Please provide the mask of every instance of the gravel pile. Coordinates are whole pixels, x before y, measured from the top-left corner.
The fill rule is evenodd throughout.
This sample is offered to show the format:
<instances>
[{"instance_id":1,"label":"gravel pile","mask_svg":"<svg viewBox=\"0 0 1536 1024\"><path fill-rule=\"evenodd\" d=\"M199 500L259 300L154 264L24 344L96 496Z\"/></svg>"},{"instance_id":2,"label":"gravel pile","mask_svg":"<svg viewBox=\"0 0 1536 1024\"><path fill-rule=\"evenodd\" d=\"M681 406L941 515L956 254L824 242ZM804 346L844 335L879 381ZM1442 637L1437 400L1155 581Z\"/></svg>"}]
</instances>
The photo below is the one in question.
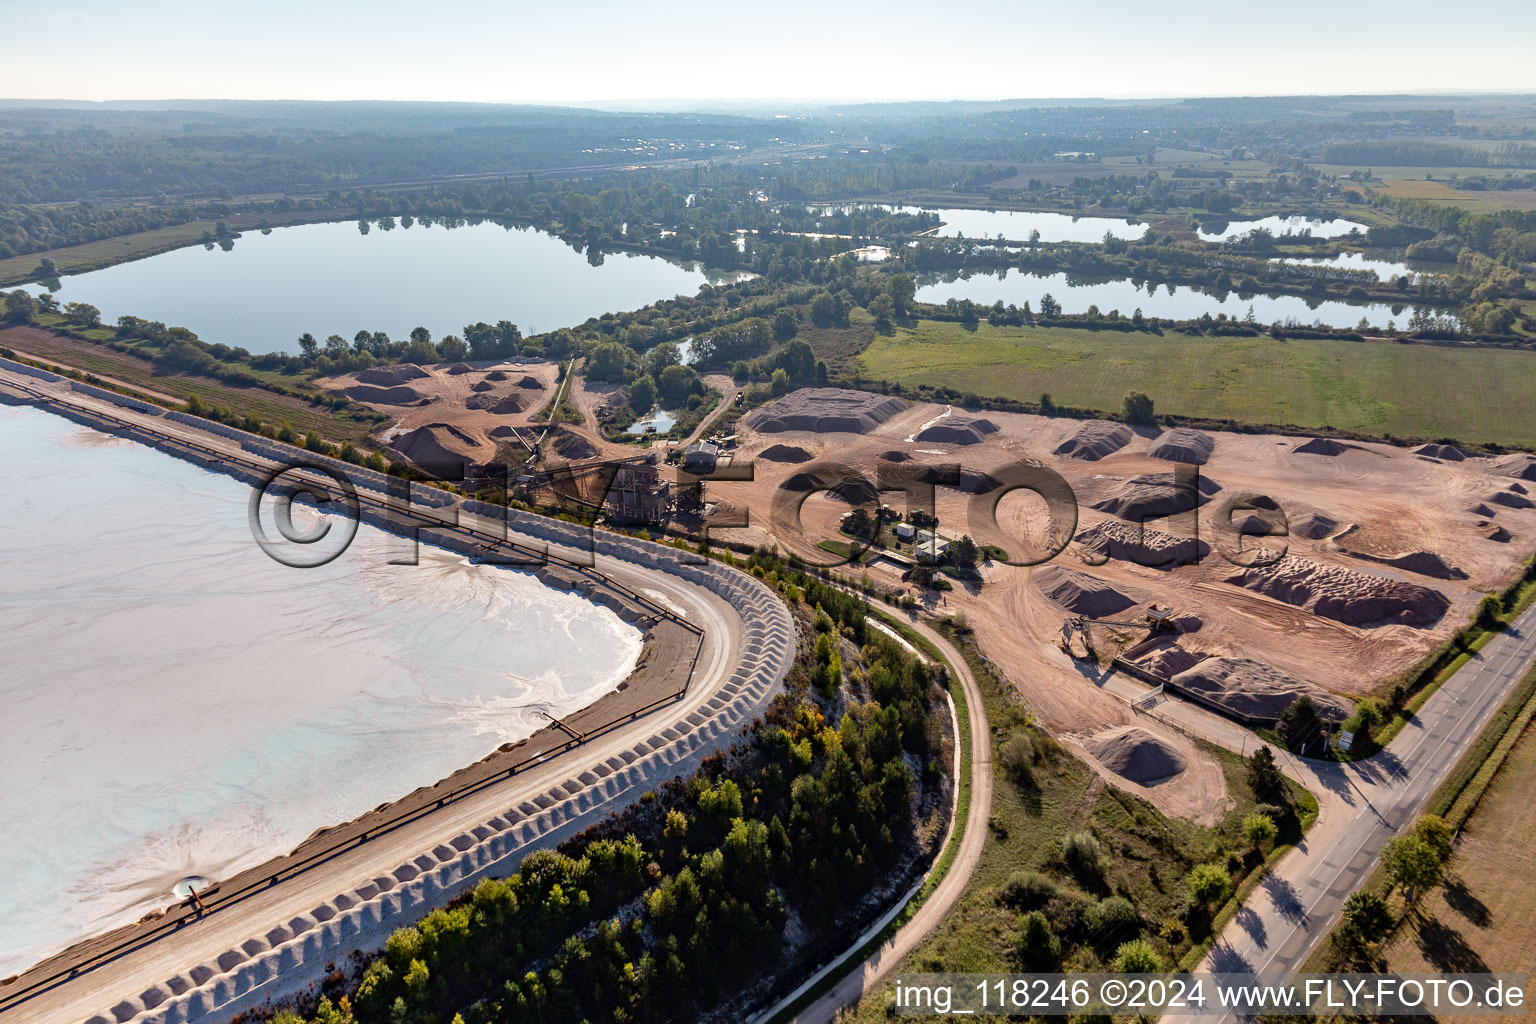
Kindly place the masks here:
<instances>
[{"instance_id":1,"label":"gravel pile","mask_svg":"<svg viewBox=\"0 0 1536 1024\"><path fill-rule=\"evenodd\" d=\"M1074 435L1055 449L1053 454L1081 459L1085 461L1096 461L1114 453L1129 443L1134 435L1127 425L1107 421L1096 420L1085 422Z\"/></svg>"},{"instance_id":2,"label":"gravel pile","mask_svg":"<svg viewBox=\"0 0 1536 1024\"><path fill-rule=\"evenodd\" d=\"M1083 745L1093 757L1115 774L1141 785L1152 785L1169 779L1183 772L1188 765L1184 756L1171 746L1151 733L1136 726L1125 726L1099 733L1083 741Z\"/></svg>"},{"instance_id":3,"label":"gravel pile","mask_svg":"<svg viewBox=\"0 0 1536 1024\"><path fill-rule=\"evenodd\" d=\"M1152 457L1185 464L1203 465L1209 460L1214 448L1214 440L1204 432L1183 428L1175 428L1166 431L1159 437L1148 453Z\"/></svg>"},{"instance_id":4,"label":"gravel pile","mask_svg":"<svg viewBox=\"0 0 1536 1024\"><path fill-rule=\"evenodd\" d=\"M808 431L822 433L868 433L904 409L907 405L900 399L860 391L832 388L805 388L793 392L747 415L743 421L752 429L762 432Z\"/></svg>"}]
</instances>

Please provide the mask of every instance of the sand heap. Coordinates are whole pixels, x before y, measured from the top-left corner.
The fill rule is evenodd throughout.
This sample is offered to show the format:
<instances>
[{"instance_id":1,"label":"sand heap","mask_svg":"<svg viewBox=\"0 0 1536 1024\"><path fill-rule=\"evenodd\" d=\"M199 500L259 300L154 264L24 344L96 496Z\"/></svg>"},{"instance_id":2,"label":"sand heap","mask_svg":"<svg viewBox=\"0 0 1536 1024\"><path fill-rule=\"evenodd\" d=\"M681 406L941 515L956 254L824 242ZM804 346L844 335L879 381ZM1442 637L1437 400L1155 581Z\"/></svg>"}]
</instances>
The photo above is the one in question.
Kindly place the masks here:
<instances>
[{"instance_id":1,"label":"sand heap","mask_svg":"<svg viewBox=\"0 0 1536 1024\"><path fill-rule=\"evenodd\" d=\"M1134 435L1127 425L1106 421L1096 420L1085 422L1074 435L1055 449L1053 454L1091 461L1096 461L1116 452L1130 442Z\"/></svg>"},{"instance_id":2,"label":"sand heap","mask_svg":"<svg viewBox=\"0 0 1536 1024\"><path fill-rule=\"evenodd\" d=\"M1307 454L1334 457L1351 450L1358 450L1358 446L1340 442L1330 438L1317 437L1300 444L1293 449L1294 454Z\"/></svg>"},{"instance_id":3,"label":"sand heap","mask_svg":"<svg viewBox=\"0 0 1536 1024\"><path fill-rule=\"evenodd\" d=\"M761 451L757 457L768 461L798 464L810 461L815 457L802 447L782 444L775 444Z\"/></svg>"},{"instance_id":4,"label":"sand heap","mask_svg":"<svg viewBox=\"0 0 1536 1024\"><path fill-rule=\"evenodd\" d=\"M1141 785L1153 785L1182 773L1187 767L1186 759L1175 749L1153 734L1137 726L1125 726L1096 734L1082 743L1093 757L1115 774Z\"/></svg>"},{"instance_id":5,"label":"sand heap","mask_svg":"<svg viewBox=\"0 0 1536 1024\"><path fill-rule=\"evenodd\" d=\"M451 375L459 375L474 372L474 368L463 362L457 362L445 368L444 373Z\"/></svg>"},{"instance_id":6,"label":"sand heap","mask_svg":"<svg viewBox=\"0 0 1536 1024\"><path fill-rule=\"evenodd\" d=\"M799 492L812 491L824 491L826 495L846 502L852 506L878 504L879 494L873 483L861 475L846 477L825 475L821 473L801 472L787 478L781 486L787 490Z\"/></svg>"},{"instance_id":7,"label":"sand heap","mask_svg":"<svg viewBox=\"0 0 1536 1024\"><path fill-rule=\"evenodd\" d=\"M1491 521L1484 520L1475 524L1475 527L1486 540L1501 543L1508 543L1512 536L1509 531L1502 526Z\"/></svg>"},{"instance_id":8,"label":"sand heap","mask_svg":"<svg viewBox=\"0 0 1536 1024\"><path fill-rule=\"evenodd\" d=\"M1206 657L1203 653L1188 651L1173 640L1164 640L1149 648L1139 647L1136 654L1128 660L1159 677L1166 680L1192 667Z\"/></svg>"},{"instance_id":9,"label":"sand heap","mask_svg":"<svg viewBox=\"0 0 1536 1024\"><path fill-rule=\"evenodd\" d=\"M1289 527L1292 534L1310 539L1322 539L1333 533L1339 526L1338 521L1320 512L1306 512L1289 521Z\"/></svg>"},{"instance_id":10,"label":"sand heap","mask_svg":"<svg viewBox=\"0 0 1536 1024\"><path fill-rule=\"evenodd\" d=\"M1130 478L1117 484L1101 499L1092 503L1091 507L1130 521L1139 523L1149 519L1162 518L1190 511L1209 500L1209 496L1221 490L1220 485L1204 476L1199 478L1197 487L1188 492L1179 490L1175 485L1175 478L1170 474L1147 474Z\"/></svg>"},{"instance_id":11,"label":"sand heap","mask_svg":"<svg viewBox=\"0 0 1536 1024\"><path fill-rule=\"evenodd\" d=\"M909 461L911 456L902 451L893 449L880 453L878 458L884 461L899 463Z\"/></svg>"},{"instance_id":12,"label":"sand heap","mask_svg":"<svg viewBox=\"0 0 1536 1024\"><path fill-rule=\"evenodd\" d=\"M1528 498L1512 490L1506 490L1494 493L1486 497L1485 501L1511 508L1523 509L1533 507L1533 502Z\"/></svg>"},{"instance_id":13,"label":"sand heap","mask_svg":"<svg viewBox=\"0 0 1536 1024\"><path fill-rule=\"evenodd\" d=\"M1398 624L1422 628L1431 627L1441 619L1450 606L1449 598L1439 592L1416 584L1381 577L1360 571L1327 565L1289 555L1272 565L1247 569L1228 577L1224 581L1310 611L1314 614L1352 626L1363 627Z\"/></svg>"},{"instance_id":14,"label":"sand heap","mask_svg":"<svg viewBox=\"0 0 1536 1024\"><path fill-rule=\"evenodd\" d=\"M1485 517L1490 517L1496 515L1495 510L1491 509L1487 504L1479 502L1468 507L1466 511L1472 514Z\"/></svg>"},{"instance_id":15,"label":"sand heap","mask_svg":"<svg viewBox=\"0 0 1536 1024\"><path fill-rule=\"evenodd\" d=\"M1032 580L1043 596L1074 613L1092 618L1100 618L1114 615L1140 603L1140 598L1131 596L1097 577L1060 566L1048 565L1034 569Z\"/></svg>"},{"instance_id":16,"label":"sand heap","mask_svg":"<svg viewBox=\"0 0 1536 1024\"><path fill-rule=\"evenodd\" d=\"M427 399L413 388L406 386L378 387L365 384L358 384L341 390L341 394L355 401L376 404L403 406L425 403Z\"/></svg>"},{"instance_id":17,"label":"sand heap","mask_svg":"<svg viewBox=\"0 0 1536 1024\"><path fill-rule=\"evenodd\" d=\"M990 474L969 468L959 470L958 477L953 476L954 463L944 466L921 463L910 463L905 465L886 467L879 475L880 487L896 490L916 484L950 487L965 493L974 494L985 493L1001 487L1002 483Z\"/></svg>"},{"instance_id":18,"label":"sand heap","mask_svg":"<svg viewBox=\"0 0 1536 1024\"><path fill-rule=\"evenodd\" d=\"M530 375L525 375L516 382L516 387L533 390L538 390L543 388L543 384L536 378ZM492 375L491 379L507 379L503 376L500 376Z\"/></svg>"},{"instance_id":19,"label":"sand heap","mask_svg":"<svg viewBox=\"0 0 1536 1024\"><path fill-rule=\"evenodd\" d=\"M1191 429L1175 428L1166 431L1159 437L1148 453L1152 457L1185 464L1203 465L1209 460L1214 448L1214 441L1208 434Z\"/></svg>"},{"instance_id":20,"label":"sand heap","mask_svg":"<svg viewBox=\"0 0 1536 1024\"><path fill-rule=\"evenodd\" d=\"M495 370L488 373L483 380L490 381L504 381L508 379L507 374L503 371L499 370Z\"/></svg>"},{"instance_id":21,"label":"sand heap","mask_svg":"<svg viewBox=\"0 0 1536 1024\"><path fill-rule=\"evenodd\" d=\"M1362 545L1352 544L1351 539L1359 540L1360 527L1355 523L1336 536L1331 544L1342 552L1353 557L1378 563L1422 575L1440 579L1467 579L1467 573L1451 565L1437 553L1423 549L1398 553L1382 554L1364 550Z\"/></svg>"},{"instance_id":22,"label":"sand heap","mask_svg":"<svg viewBox=\"0 0 1536 1024\"><path fill-rule=\"evenodd\" d=\"M1302 696L1310 696L1322 717L1336 722L1348 716L1350 709L1345 701L1319 688L1295 679L1271 666L1247 658L1207 657L1171 678L1173 685L1197 694L1237 714L1268 721L1276 721L1287 707Z\"/></svg>"},{"instance_id":23,"label":"sand heap","mask_svg":"<svg viewBox=\"0 0 1536 1024\"><path fill-rule=\"evenodd\" d=\"M840 432L866 434L905 408L905 402L899 399L865 392L833 388L805 388L793 392L747 415L743 420L748 426L760 432L811 431L822 433Z\"/></svg>"},{"instance_id":24,"label":"sand heap","mask_svg":"<svg viewBox=\"0 0 1536 1024\"><path fill-rule=\"evenodd\" d=\"M1107 521L1081 531L1073 538L1087 553L1156 568L1170 568L1199 561L1209 554L1210 548L1206 542L1195 538L1177 537L1161 531L1125 523Z\"/></svg>"},{"instance_id":25,"label":"sand heap","mask_svg":"<svg viewBox=\"0 0 1536 1024\"><path fill-rule=\"evenodd\" d=\"M562 428L557 428L552 434L551 439L555 452L565 459L571 461L577 461L596 457L600 451L589 441L580 435Z\"/></svg>"},{"instance_id":26,"label":"sand heap","mask_svg":"<svg viewBox=\"0 0 1536 1024\"><path fill-rule=\"evenodd\" d=\"M1467 458L1467 453L1454 445L1439 443L1429 443L1410 449L1414 454L1446 461L1461 462Z\"/></svg>"},{"instance_id":27,"label":"sand heap","mask_svg":"<svg viewBox=\"0 0 1536 1024\"><path fill-rule=\"evenodd\" d=\"M1515 453L1495 459L1490 463L1490 467L1497 473L1529 481L1536 481L1536 457L1523 453Z\"/></svg>"},{"instance_id":28,"label":"sand heap","mask_svg":"<svg viewBox=\"0 0 1536 1024\"><path fill-rule=\"evenodd\" d=\"M389 445L410 461L424 467L434 464L477 463L489 460L495 453L489 446L454 426L444 423L436 423L423 426L393 439Z\"/></svg>"},{"instance_id":29,"label":"sand heap","mask_svg":"<svg viewBox=\"0 0 1536 1024\"><path fill-rule=\"evenodd\" d=\"M482 393L496 390L494 384L486 380L482 380L471 387L471 392Z\"/></svg>"},{"instance_id":30,"label":"sand heap","mask_svg":"<svg viewBox=\"0 0 1536 1024\"><path fill-rule=\"evenodd\" d=\"M522 397L515 394L499 398L491 394L475 394L466 400L465 407L471 410L485 410L497 415L509 415L522 412L524 408L524 401Z\"/></svg>"},{"instance_id":31,"label":"sand heap","mask_svg":"<svg viewBox=\"0 0 1536 1024\"><path fill-rule=\"evenodd\" d=\"M402 384L412 380L427 378L430 374L413 364L400 364L386 367L376 367L361 371L356 376L359 382L387 387Z\"/></svg>"},{"instance_id":32,"label":"sand heap","mask_svg":"<svg viewBox=\"0 0 1536 1024\"><path fill-rule=\"evenodd\" d=\"M987 435L998 432L999 428L993 421L983 418L971 418L956 416L949 416L927 427L915 435L914 441L967 445L981 443Z\"/></svg>"}]
</instances>

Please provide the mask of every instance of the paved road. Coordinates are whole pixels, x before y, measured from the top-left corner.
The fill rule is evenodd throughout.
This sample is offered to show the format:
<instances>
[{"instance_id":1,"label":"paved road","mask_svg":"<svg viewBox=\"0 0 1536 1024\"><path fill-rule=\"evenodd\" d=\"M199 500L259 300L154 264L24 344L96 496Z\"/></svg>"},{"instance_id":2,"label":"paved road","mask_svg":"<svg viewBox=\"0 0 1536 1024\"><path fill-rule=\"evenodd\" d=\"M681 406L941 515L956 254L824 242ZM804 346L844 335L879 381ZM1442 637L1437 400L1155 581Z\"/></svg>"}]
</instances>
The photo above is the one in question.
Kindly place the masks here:
<instances>
[{"instance_id":1,"label":"paved road","mask_svg":"<svg viewBox=\"0 0 1536 1024\"><path fill-rule=\"evenodd\" d=\"M370 879L385 875L449 837L481 825L535 798L587 768L615 758L632 757L637 744L699 712L714 716L713 706L730 706L717 694L743 656L743 631L738 612L722 599L678 577L604 555L595 556L595 568L679 611L704 631L705 643L693 684L685 698L665 712L643 718L367 842L340 853L316 867L248 898L230 912L211 914L193 924L82 973L0 1012L2 1024L76 1024L127 996L143 992L224 950L236 947L276 923L288 921ZM687 769L659 752L652 767L633 760L627 788L609 795L596 783L578 792L567 788L581 808L565 814L562 835L628 801L644 785L657 782L641 774L662 771L667 777ZM161 433L248 457L234 441L196 431L168 420L140 415L55 386L0 370L0 382L10 380L53 394L78 407L106 411L120 418L145 422Z\"/></svg>"},{"instance_id":2,"label":"paved road","mask_svg":"<svg viewBox=\"0 0 1536 1024\"><path fill-rule=\"evenodd\" d=\"M992 774L990 734L982 694L963 657L941 634L921 622L913 622L911 627L936 646L955 671L965 695L972 743L971 796L965 829L957 854L947 874L910 920L860 965L851 969L834 986L793 1018L794 1024L830 1024L838 1010L853 1003L891 973L949 915L973 875L984 847L992 797Z\"/></svg>"},{"instance_id":3,"label":"paved road","mask_svg":"<svg viewBox=\"0 0 1536 1024\"><path fill-rule=\"evenodd\" d=\"M1228 926L1199 969L1218 972L1291 972L1298 968L1334 925L1346 899L1364 883L1386 841L1411 823L1460 757L1536 659L1536 610L1533 606L1507 631L1495 637L1428 700L1419 713L1387 748L1368 760L1347 765L1306 763L1322 788L1317 794L1348 809L1322 818L1301 845L1284 859ZM1210 1017L1189 1019L1207 1024Z\"/></svg>"}]
</instances>

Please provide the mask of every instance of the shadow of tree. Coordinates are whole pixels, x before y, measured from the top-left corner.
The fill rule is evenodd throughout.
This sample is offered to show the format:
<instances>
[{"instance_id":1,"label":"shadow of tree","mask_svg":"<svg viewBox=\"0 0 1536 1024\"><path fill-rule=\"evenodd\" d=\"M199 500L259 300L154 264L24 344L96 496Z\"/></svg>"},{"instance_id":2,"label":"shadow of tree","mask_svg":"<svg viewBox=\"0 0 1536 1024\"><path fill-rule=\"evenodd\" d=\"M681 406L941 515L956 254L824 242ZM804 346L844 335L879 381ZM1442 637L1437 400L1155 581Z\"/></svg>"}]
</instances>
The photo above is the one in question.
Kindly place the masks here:
<instances>
[{"instance_id":1,"label":"shadow of tree","mask_svg":"<svg viewBox=\"0 0 1536 1024\"><path fill-rule=\"evenodd\" d=\"M1233 974L1252 973L1253 968L1247 959L1237 952L1225 941L1215 943L1209 955L1212 972L1218 974Z\"/></svg>"},{"instance_id":2,"label":"shadow of tree","mask_svg":"<svg viewBox=\"0 0 1536 1024\"><path fill-rule=\"evenodd\" d=\"M1477 951L1470 946L1460 932L1447 926L1436 917L1427 920L1419 926L1417 938L1418 946L1427 963L1441 971L1467 973L1489 973L1489 968Z\"/></svg>"},{"instance_id":3,"label":"shadow of tree","mask_svg":"<svg viewBox=\"0 0 1536 1024\"><path fill-rule=\"evenodd\" d=\"M1260 949L1267 948L1267 930L1260 915L1248 907L1244 906L1236 913L1235 922L1246 931Z\"/></svg>"},{"instance_id":4,"label":"shadow of tree","mask_svg":"<svg viewBox=\"0 0 1536 1024\"><path fill-rule=\"evenodd\" d=\"M1471 924L1479 928L1487 928L1491 922L1491 914L1487 906L1473 893L1468 889L1463 879L1458 876L1452 876L1445 881L1443 888L1444 897L1450 908L1459 914Z\"/></svg>"},{"instance_id":5,"label":"shadow of tree","mask_svg":"<svg viewBox=\"0 0 1536 1024\"><path fill-rule=\"evenodd\" d=\"M1306 909L1295 888L1289 881L1274 875L1268 875L1262 884L1278 912L1288 921L1294 923L1303 921L1307 918Z\"/></svg>"}]
</instances>

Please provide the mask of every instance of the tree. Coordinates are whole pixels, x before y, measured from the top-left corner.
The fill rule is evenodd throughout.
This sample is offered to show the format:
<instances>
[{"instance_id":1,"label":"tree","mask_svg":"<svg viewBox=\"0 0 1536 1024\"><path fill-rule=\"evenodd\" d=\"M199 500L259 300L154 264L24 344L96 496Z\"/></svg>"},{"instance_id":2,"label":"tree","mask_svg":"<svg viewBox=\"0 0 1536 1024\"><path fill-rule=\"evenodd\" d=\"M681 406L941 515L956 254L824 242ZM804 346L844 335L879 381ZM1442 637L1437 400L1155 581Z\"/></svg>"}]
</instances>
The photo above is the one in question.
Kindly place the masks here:
<instances>
[{"instance_id":1,"label":"tree","mask_svg":"<svg viewBox=\"0 0 1536 1024\"><path fill-rule=\"evenodd\" d=\"M1276 839L1278 831L1275 821L1268 815L1257 811L1246 816L1241 823L1241 830L1245 839L1254 850L1259 850Z\"/></svg>"},{"instance_id":2,"label":"tree","mask_svg":"<svg viewBox=\"0 0 1536 1024\"><path fill-rule=\"evenodd\" d=\"M1152 947L1145 940L1138 938L1120 945L1114 955L1114 970L1119 973L1149 974L1162 972L1163 966L1161 959Z\"/></svg>"},{"instance_id":3,"label":"tree","mask_svg":"<svg viewBox=\"0 0 1536 1024\"><path fill-rule=\"evenodd\" d=\"M644 368L646 372L654 376L659 374L669 366L682 364L681 352L679 346L673 342L661 342L652 348L644 357Z\"/></svg>"},{"instance_id":4,"label":"tree","mask_svg":"<svg viewBox=\"0 0 1536 1024\"><path fill-rule=\"evenodd\" d=\"M1018 785L1027 789L1033 786L1032 764L1035 756L1034 746L1028 734L1022 731L1017 731L1004 743L999 752L999 762L1007 775Z\"/></svg>"},{"instance_id":5,"label":"tree","mask_svg":"<svg viewBox=\"0 0 1536 1024\"><path fill-rule=\"evenodd\" d=\"M657 380L657 385L662 401L669 407L677 407L686 402L690 395L703 393L704 388L696 372L691 367L675 364L664 367Z\"/></svg>"},{"instance_id":6,"label":"tree","mask_svg":"<svg viewBox=\"0 0 1536 1024\"><path fill-rule=\"evenodd\" d=\"M38 304L31 294L19 289L8 294L5 301L6 318L9 322L22 324L31 323L37 316Z\"/></svg>"},{"instance_id":7,"label":"tree","mask_svg":"<svg viewBox=\"0 0 1536 1024\"><path fill-rule=\"evenodd\" d=\"M1419 894L1439 883L1441 875L1441 861L1433 848L1416 835L1401 835L1390 840L1383 849L1382 860L1391 881L1405 890L1405 900L1411 905Z\"/></svg>"},{"instance_id":8,"label":"tree","mask_svg":"<svg viewBox=\"0 0 1536 1024\"><path fill-rule=\"evenodd\" d=\"M630 350L625 346L612 342L605 342L595 347L587 360L586 375L589 379L614 382L621 380L628 364Z\"/></svg>"},{"instance_id":9,"label":"tree","mask_svg":"<svg viewBox=\"0 0 1536 1024\"><path fill-rule=\"evenodd\" d=\"M431 333L426 327L418 326L409 332L409 340L414 343L419 342L431 343Z\"/></svg>"},{"instance_id":10,"label":"tree","mask_svg":"<svg viewBox=\"0 0 1536 1024\"><path fill-rule=\"evenodd\" d=\"M811 305L811 315L813 323L819 327L846 327L849 323L847 308L841 297L827 292L820 292L813 298Z\"/></svg>"},{"instance_id":11,"label":"tree","mask_svg":"<svg viewBox=\"0 0 1536 1024\"><path fill-rule=\"evenodd\" d=\"M1322 730L1323 722L1314 702L1310 696L1303 695L1288 705L1282 713L1279 723L1279 731L1293 749L1304 749Z\"/></svg>"},{"instance_id":12,"label":"tree","mask_svg":"<svg viewBox=\"0 0 1536 1024\"><path fill-rule=\"evenodd\" d=\"M798 332L798 320L792 310L786 309L780 309L776 314L773 321L772 330L773 337L780 342L787 341L793 338Z\"/></svg>"},{"instance_id":13,"label":"tree","mask_svg":"<svg viewBox=\"0 0 1536 1024\"><path fill-rule=\"evenodd\" d=\"M1367 699L1360 702L1353 713L1344 725L1343 729L1361 736L1370 736L1375 728L1381 724L1383 717L1380 707L1375 701Z\"/></svg>"},{"instance_id":14,"label":"tree","mask_svg":"<svg viewBox=\"0 0 1536 1024\"><path fill-rule=\"evenodd\" d=\"M438 361L438 354L436 348L431 341L424 338L413 337L404 354L404 361L419 365L429 364Z\"/></svg>"},{"instance_id":15,"label":"tree","mask_svg":"<svg viewBox=\"0 0 1536 1024\"><path fill-rule=\"evenodd\" d=\"M653 378L647 374L636 379L631 385L629 391L629 406L638 414L643 415L655 407L657 396L657 388Z\"/></svg>"},{"instance_id":16,"label":"tree","mask_svg":"<svg viewBox=\"0 0 1536 1024\"><path fill-rule=\"evenodd\" d=\"M1059 940L1051 930L1049 923L1044 914L1037 909L1022 915L1015 943L1015 953L1022 969L1029 972L1042 973L1054 971L1059 964L1061 951Z\"/></svg>"},{"instance_id":17,"label":"tree","mask_svg":"<svg viewBox=\"0 0 1536 1024\"><path fill-rule=\"evenodd\" d=\"M963 569L974 569L978 560L978 548L973 539L968 535L964 535L952 546L952 553L956 567Z\"/></svg>"},{"instance_id":18,"label":"tree","mask_svg":"<svg viewBox=\"0 0 1536 1024\"><path fill-rule=\"evenodd\" d=\"M442 360L457 361L464 359L468 353L468 346L462 338L451 334L443 337L437 347Z\"/></svg>"},{"instance_id":19,"label":"tree","mask_svg":"<svg viewBox=\"0 0 1536 1024\"><path fill-rule=\"evenodd\" d=\"M333 334L327 337L325 345L325 353L334 359L346 355L348 351L348 346L346 341L341 335Z\"/></svg>"},{"instance_id":20,"label":"tree","mask_svg":"<svg viewBox=\"0 0 1536 1024\"><path fill-rule=\"evenodd\" d=\"M317 356L319 344L313 334L306 332L299 337L298 342L301 351L301 355L305 362L312 362Z\"/></svg>"},{"instance_id":21,"label":"tree","mask_svg":"<svg viewBox=\"0 0 1536 1024\"><path fill-rule=\"evenodd\" d=\"M1375 943L1385 937L1393 923L1393 917L1385 898L1373 890L1362 890L1350 896L1343 909L1342 925L1343 937L1347 945Z\"/></svg>"},{"instance_id":22,"label":"tree","mask_svg":"<svg viewBox=\"0 0 1536 1024\"><path fill-rule=\"evenodd\" d=\"M65 303L64 310L65 315L69 321L89 328L100 326L101 316L99 309L93 305L81 302Z\"/></svg>"},{"instance_id":23,"label":"tree","mask_svg":"<svg viewBox=\"0 0 1536 1024\"><path fill-rule=\"evenodd\" d=\"M870 301L868 310L874 318L876 332L883 334L893 334L895 329L894 304L889 295L881 294Z\"/></svg>"},{"instance_id":24,"label":"tree","mask_svg":"<svg viewBox=\"0 0 1536 1024\"><path fill-rule=\"evenodd\" d=\"M1136 424L1151 425L1154 421L1154 404L1152 399L1144 393L1138 391L1127 394L1123 401L1123 411L1125 420L1129 423Z\"/></svg>"},{"instance_id":25,"label":"tree","mask_svg":"<svg viewBox=\"0 0 1536 1024\"><path fill-rule=\"evenodd\" d=\"M787 393L789 389L789 375L782 367L774 370L771 379L771 386L773 394L777 396L781 396Z\"/></svg>"},{"instance_id":26,"label":"tree","mask_svg":"<svg viewBox=\"0 0 1536 1024\"><path fill-rule=\"evenodd\" d=\"M903 319L908 316L915 297L915 284L911 276L906 274L896 274L891 277L887 284L887 292L893 304L895 316Z\"/></svg>"},{"instance_id":27,"label":"tree","mask_svg":"<svg viewBox=\"0 0 1536 1024\"><path fill-rule=\"evenodd\" d=\"M1422 816L1416 821L1412 834L1421 840L1435 852L1440 861L1444 862L1450 855L1454 839L1454 832L1447 820L1437 815L1427 814Z\"/></svg>"},{"instance_id":28,"label":"tree","mask_svg":"<svg viewBox=\"0 0 1536 1024\"><path fill-rule=\"evenodd\" d=\"M1268 745L1262 745L1248 759L1248 783L1255 798L1262 802L1271 803L1278 802L1284 791L1284 783L1282 775L1277 766L1273 751Z\"/></svg>"},{"instance_id":29,"label":"tree","mask_svg":"<svg viewBox=\"0 0 1536 1024\"><path fill-rule=\"evenodd\" d=\"M1226 900L1232 892L1231 880L1226 868L1218 864L1199 864L1192 870L1187 880L1191 901L1197 907L1207 909Z\"/></svg>"}]
</instances>

